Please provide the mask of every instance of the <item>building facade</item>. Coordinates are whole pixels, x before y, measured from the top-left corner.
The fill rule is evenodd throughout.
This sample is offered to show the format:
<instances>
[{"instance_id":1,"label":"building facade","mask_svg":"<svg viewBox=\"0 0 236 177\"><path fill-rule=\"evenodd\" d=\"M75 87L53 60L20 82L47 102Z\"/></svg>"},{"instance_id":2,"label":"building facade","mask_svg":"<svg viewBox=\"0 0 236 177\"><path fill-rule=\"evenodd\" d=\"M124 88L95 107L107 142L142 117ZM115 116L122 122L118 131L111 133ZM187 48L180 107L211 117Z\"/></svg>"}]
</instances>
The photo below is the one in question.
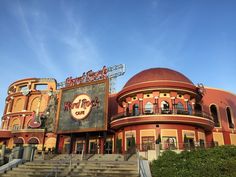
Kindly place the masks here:
<instances>
[{"instance_id":1,"label":"building facade","mask_svg":"<svg viewBox=\"0 0 236 177\"><path fill-rule=\"evenodd\" d=\"M235 126L236 118L236 95L229 92L214 88L203 87L203 85L194 85L191 80L179 72L165 68L153 68L142 71L130 78L121 91L115 94L108 94L109 82L107 77L105 67L101 71L95 72L89 71L82 76L77 78L67 78L65 87L61 88L57 88L57 84L55 79L41 79L33 78L20 80L13 83L9 86L4 113L2 120L2 127L0 131L0 142L6 144L9 149L14 146L30 144L37 145L38 150L56 148L58 152L65 153L79 153L83 150L87 153L123 153L128 151L134 146L141 151L145 151L154 149L156 143L162 143L162 149L184 149L187 143L189 147L206 147L214 145L225 145L229 144L236 145L236 130Z\"/></svg>"}]
</instances>

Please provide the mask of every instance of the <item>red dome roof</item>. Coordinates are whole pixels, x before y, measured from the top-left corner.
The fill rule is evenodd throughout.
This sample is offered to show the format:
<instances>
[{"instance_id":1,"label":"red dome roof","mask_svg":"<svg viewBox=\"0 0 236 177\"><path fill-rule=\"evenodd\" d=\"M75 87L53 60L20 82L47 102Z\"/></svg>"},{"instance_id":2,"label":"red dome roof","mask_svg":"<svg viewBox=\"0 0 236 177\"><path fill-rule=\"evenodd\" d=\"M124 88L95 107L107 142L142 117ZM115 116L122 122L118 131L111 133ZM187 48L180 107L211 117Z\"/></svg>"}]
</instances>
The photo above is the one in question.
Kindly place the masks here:
<instances>
[{"instance_id":1,"label":"red dome roof","mask_svg":"<svg viewBox=\"0 0 236 177\"><path fill-rule=\"evenodd\" d=\"M168 81L173 82L178 82L186 84L194 85L187 77L180 73L176 71L166 68L152 68L140 72L132 77L125 85L124 88L130 87L131 86L138 85L143 83L154 82L164 82Z\"/></svg>"}]
</instances>

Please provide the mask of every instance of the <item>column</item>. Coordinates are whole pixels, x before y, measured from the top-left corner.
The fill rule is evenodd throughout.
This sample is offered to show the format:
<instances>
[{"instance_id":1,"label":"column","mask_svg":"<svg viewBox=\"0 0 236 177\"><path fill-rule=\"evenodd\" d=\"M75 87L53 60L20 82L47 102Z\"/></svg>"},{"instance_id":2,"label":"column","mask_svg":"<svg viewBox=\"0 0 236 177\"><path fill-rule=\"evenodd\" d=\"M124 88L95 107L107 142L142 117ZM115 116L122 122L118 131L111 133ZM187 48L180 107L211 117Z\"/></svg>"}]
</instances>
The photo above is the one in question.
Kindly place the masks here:
<instances>
[{"instance_id":1,"label":"column","mask_svg":"<svg viewBox=\"0 0 236 177\"><path fill-rule=\"evenodd\" d=\"M155 114L158 114L159 113L159 109L158 98L160 97L156 96L154 97L155 101L154 103L155 107L154 110L155 108Z\"/></svg>"},{"instance_id":2,"label":"column","mask_svg":"<svg viewBox=\"0 0 236 177\"><path fill-rule=\"evenodd\" d=\"M172 114L176 114L175 107L175 97L171 97L172 109Z\"/></svg>"},{"instance_id":3,"label":"column","mask_svg":"<svg viewBox=\"0 0 236 177\"><path fill-rule=\"evenodd\" d=\"M184 99L185 105L185 111L189 112L188 111L188 99Z\"/></svg>"},{"instance_id":4,"label":"column","mask_svg":"<svg viewBox=\"0 0 236 177\"><path fill-rule=\"evenodd\" d=\"M6 101L4 112L5 115L7 112L8 106L9 104L8 103L10 102Z\"/></svg>"},{"instance_id":5,"label":"column","mask_svg":"<svg viewBox=\"0 0 236 177\"><path fill-rule=\"evenodd\" d=\"M13 101L14 97L11 97L11 99L9 107L8 112L12 112L13 103L14 99Z\"/></svg>"},{"instance_id":6,"label":"column","mask_svg":"<svg viewBox=\"0 0 236 177\"><path fill-rule=\"evenodd\" d=\"M26 111L27 111L29 99L29 96L26 95L25 98L24 96L25 100L23 110Z\"/></svg>"},{"instance_id":7,"label":"column","mask_svg":"<svg viewBox=\"0 0 236 177\"><path fill-rule=\"evenodd\" d=\"M139 102L140 114L141 116L143 113L143 99L141 98L139 98Z\"/></svg>"},{"instance_id":8,"label":"column","mask_svg":"<svg viewBox=\"0 0 236 177\"><path fill-rule=\"evenodd\" d=\"M7 129L9 130L10 121L10 117L8 115L7 118L8 121L7 124Z\"/></svg>"},{"instance_id":9,"label":"column","mask_svg":"<svg viewBox=\"0 0 236 177\"><path fill-rule=\"evenodd\" d=\"M23 118L22 122L21 129L24 129L25 119L26 115L25 117L25 114L22 114L22 120Z\"/></svg>"},{"instance_id":10,"label":"column","mask_svg":"<svg viewBox=\"0 0 236 177\"><path fill-rule=\"evenodd\" d=\"M122 143L122 153L125 154L125 130L123 128L123 131L122 136L123 134Z\"/></svg>"},{"instance_id":11,"label":"column","mask_svg":"<svg viewBox=\"0 0 236 177\"><path fill-rule=\"evenodd\" d=\"M104 154L104 143L105 141L103 136L101 139L100 137L100 144L99 142L100 146L100 153L103 154Z\"/></svg>"}]
</instances>

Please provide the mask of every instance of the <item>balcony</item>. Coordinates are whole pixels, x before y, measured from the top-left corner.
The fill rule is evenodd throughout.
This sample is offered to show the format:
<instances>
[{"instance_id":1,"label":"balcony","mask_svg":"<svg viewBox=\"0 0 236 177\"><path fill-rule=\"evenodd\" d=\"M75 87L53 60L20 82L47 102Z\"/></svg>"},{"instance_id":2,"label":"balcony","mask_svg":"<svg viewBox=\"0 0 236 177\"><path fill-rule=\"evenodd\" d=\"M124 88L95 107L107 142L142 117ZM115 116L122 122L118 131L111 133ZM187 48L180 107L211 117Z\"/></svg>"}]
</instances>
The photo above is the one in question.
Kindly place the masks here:
<instances>
[{"instance_id":1,"label":"balcony","mask_svg":"<svg viewBox=\"0 0 236 177\"><path fill-rule=\"evenodd\" d=\"M43 129L31 129L27 128L29 129L12 129L11 132L12 134L19 133L43 133L46 131Z\"/></svg>"},{"instance_id":2,"label":"balcony","mask_svg":"<svg viewBox=\"0 0 236 177\"><path fill-rule=\"evenodd\" d=\"M12 136L11 131L9 130L4 129L0 129L0 132L1 138L11 138Z\"/></svg>"},{"instance_id":3,"label":"balcony","mask_svg":"<svg viewBox=\"0 0 236 177\"><path fill-rule=\"evenodd\" d=\"M174 109L144 109L141 111L140 109L138 110L121 112L111 117L111 127L114 128L118 128L124 126L138 124L156 123L183 124L193 125L196 126L201 127L207 130L210 130L214 128L214 123L213 119L208 113L202 112L190 111Z\"/></svg>"}]
</instances>

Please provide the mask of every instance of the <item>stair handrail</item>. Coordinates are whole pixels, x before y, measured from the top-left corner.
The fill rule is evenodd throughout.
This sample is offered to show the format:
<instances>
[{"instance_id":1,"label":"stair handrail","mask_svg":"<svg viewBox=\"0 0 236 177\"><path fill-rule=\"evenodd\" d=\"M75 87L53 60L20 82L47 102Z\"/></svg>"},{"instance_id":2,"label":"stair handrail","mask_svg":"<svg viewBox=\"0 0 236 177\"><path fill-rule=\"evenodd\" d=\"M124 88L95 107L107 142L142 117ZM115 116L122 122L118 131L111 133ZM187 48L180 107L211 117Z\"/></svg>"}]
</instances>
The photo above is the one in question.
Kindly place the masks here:
<instances>
[{"instance_id":1,"label":"stair handrail","mask_svg":"<svg viewBox=\"0 0 236 177\"><path fill-rule=\"evenodd\" d=\"M65 159L63 160L62 160L57 164L56 165L54 168L51 169L53 170L44 177L51 177L49 176L55 174L55 177L59 176L58 175L59 168L58 168L60 164L65 163L63 162L67 162L69 161ZM72 166L72 153L70 155L69 166L68 166L70 170Z\"/></svg>"},{"instance_id":2,"label":"stair handrail","mask_svg":"<svg viewBox=\"0 0 236 177\"><path fill-rule=\"evenodd\" d=\"M143 164L141 160L140 159L139 151L137 147L136 151L137 159L138 173L140 177L140 171L141 173L141 177L147 177L146 173L145 173Z\"/></svg>"}]
</instances>

